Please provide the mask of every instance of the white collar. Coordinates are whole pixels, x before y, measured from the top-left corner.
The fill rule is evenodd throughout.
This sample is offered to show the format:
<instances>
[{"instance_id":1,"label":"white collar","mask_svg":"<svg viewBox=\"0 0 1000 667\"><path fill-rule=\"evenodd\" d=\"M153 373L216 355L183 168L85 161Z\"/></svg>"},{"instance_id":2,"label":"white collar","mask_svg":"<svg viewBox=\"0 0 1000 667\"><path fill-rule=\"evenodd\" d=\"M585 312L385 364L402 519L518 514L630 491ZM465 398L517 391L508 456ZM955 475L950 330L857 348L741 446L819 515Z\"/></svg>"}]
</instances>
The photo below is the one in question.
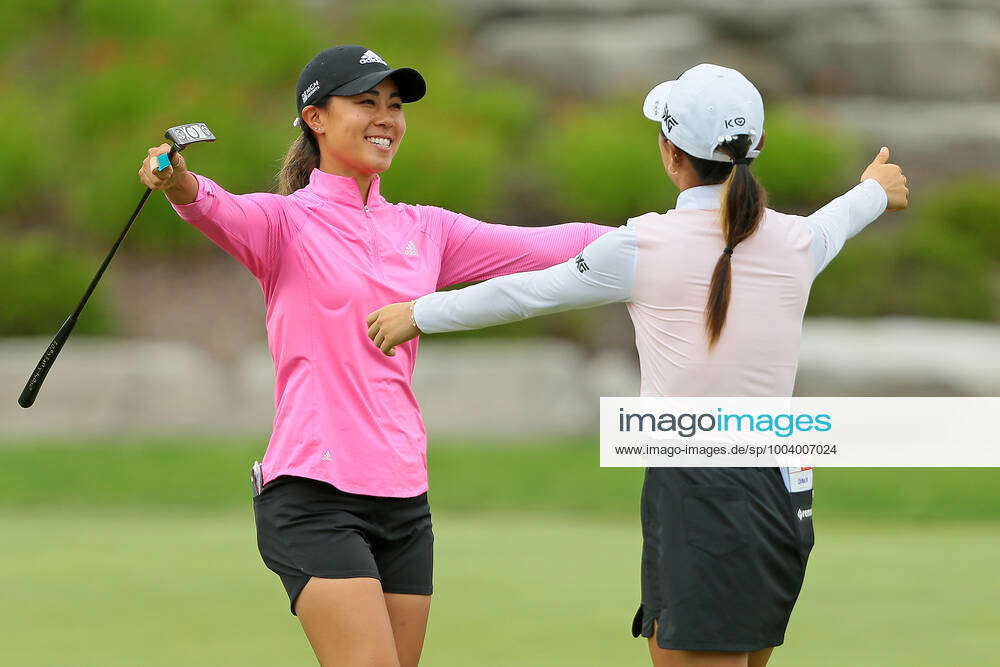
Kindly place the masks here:
<instances>
[{"instance_id":1,"label":"white collar","mask_svg":"<svg viewBox=\"0 0 1000 667\"><path fill-rule=\"evenodd\" d=\"M676 209L680 210L684 209L717 210L721 208L721 202L720 202L723 186L721 184L692 187L680 192L677 198Z\"/></svg>"}]
</instances>

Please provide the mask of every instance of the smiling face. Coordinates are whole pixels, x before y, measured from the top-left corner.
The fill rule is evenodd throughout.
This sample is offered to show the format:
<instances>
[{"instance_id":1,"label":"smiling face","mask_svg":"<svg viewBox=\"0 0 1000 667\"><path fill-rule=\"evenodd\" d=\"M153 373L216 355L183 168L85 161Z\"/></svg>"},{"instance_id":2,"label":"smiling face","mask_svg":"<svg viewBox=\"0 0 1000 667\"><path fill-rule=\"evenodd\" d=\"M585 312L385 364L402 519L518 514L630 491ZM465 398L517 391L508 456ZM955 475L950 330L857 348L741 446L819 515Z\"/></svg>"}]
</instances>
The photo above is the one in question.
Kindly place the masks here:
<instances>
[{"instance_id":1,"label":"smiling face","mask_svg":"<svg viewBox=\"0 0 1000 667\"><path fill-rule=\"evenodd\" d=\"M354 177L370 177L388 169L405 132L406 126L398 86L387 77L371 90L355 96L332 96L325 108L309 106L302 110L302 119L312 128L320 148L321 158L320 169L343 176Z\"/></svg>"}]
</instances>

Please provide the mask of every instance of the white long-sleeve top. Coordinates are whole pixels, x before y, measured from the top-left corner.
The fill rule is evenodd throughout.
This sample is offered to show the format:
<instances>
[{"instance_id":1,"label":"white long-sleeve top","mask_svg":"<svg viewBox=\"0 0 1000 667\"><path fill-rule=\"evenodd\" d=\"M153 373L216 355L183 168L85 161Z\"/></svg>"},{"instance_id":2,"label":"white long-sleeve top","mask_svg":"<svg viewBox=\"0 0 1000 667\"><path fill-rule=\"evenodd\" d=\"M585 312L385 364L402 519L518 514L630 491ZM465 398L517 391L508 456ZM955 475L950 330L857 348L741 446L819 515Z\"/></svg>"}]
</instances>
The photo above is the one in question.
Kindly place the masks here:
<instances>
[{"instance_id":1,"label":"white long-sleeve top","mask_svg":"<svg viewBox=\"0 0 1000 667\"><path fill-rule=\"evenodd\" d=\"M714 349L708 349L704 315L712 272L725 244L718 219L722 185L692 187L679 194L675 209L663 214L650 213L635 218L589 244L578 256L544 270L510 275L458 290L429 294L418 299L413 310L416 324L425 334L481 328L556 312L626 301L635 328L641 368L643 396L790 396L797 366L802 319L812 281L842 249L844 243L883 213L887 205L887 194L876 181L868 179L807 218L767 210L755 233L737 246L732 257L732 289L725 327Z\"/></svg>"}]
</instances>

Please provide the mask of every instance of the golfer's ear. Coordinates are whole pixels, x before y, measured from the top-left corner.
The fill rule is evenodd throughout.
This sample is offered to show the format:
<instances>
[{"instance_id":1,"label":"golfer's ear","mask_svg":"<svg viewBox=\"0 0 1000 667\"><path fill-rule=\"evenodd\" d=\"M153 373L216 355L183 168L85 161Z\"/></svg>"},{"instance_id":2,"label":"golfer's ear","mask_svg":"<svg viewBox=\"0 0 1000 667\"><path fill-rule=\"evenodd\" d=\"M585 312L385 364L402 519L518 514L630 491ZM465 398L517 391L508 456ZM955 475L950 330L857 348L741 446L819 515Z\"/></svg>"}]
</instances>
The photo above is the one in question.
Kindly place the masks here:
<instances>
[{"instance_id":1,"label":"golfer's ear","mask_svg":"<svg viewBox=\"0 0 1000 667\"><path fill-rule=\"evenodd\" d=\"M301 122L306 124L311 128L315 128L319 123L320 111L319 107L312 105L306 105L300 114Z\"/></svg>"},{"instance_id":2,"label":"golfer's ear","mask_svg":"<svg viewBox=\"0 0 1000 667\"><path fill-rule=\"evenodd\" d=\"M671 142L670 147L671 155L674 163L679 166L683 164L686 156L683 151L673 144Z\"/></svg>"}]
</instances>

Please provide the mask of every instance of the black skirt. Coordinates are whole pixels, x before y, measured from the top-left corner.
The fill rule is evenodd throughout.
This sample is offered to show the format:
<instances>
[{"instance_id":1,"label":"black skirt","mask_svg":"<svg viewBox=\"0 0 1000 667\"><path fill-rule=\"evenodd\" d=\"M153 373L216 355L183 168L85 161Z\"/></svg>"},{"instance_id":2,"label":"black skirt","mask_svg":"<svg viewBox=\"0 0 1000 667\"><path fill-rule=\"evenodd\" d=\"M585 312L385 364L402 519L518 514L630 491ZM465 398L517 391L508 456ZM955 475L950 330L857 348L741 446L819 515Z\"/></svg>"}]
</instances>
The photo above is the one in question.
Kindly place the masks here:
<instances>
[{"instance_id":1,"label":"black skirt","mask_svg":"<svg viewBox=\"0 0 1000 667\"><path fill-rule=\"evenodd\" d=\"M258 546L264 564L279 576L289 597L291 611L294 615L297 598L310 578L349 578L366 577L379 579L384 593L432 595L433 537L431 516L426 493L410 498L390 498L347 493L325 482L294 476L282 476L270 481L254 499Z\"/></svg>"},{"instance_id":2,"label":"black skirt","mask_svg":"<svg viewBox=\"0 0 1000 667\"><path fill-rule=\"evenodd\" d=\"M657 644L665 649L750 652L782 644L790 615L802 585L808 557L813 544L812 489L790 493L785 487L780 468L648 468L642 493L642 602L633 622L633 636L652 637L655 623Z\"/></svg>"}]
</instances>

